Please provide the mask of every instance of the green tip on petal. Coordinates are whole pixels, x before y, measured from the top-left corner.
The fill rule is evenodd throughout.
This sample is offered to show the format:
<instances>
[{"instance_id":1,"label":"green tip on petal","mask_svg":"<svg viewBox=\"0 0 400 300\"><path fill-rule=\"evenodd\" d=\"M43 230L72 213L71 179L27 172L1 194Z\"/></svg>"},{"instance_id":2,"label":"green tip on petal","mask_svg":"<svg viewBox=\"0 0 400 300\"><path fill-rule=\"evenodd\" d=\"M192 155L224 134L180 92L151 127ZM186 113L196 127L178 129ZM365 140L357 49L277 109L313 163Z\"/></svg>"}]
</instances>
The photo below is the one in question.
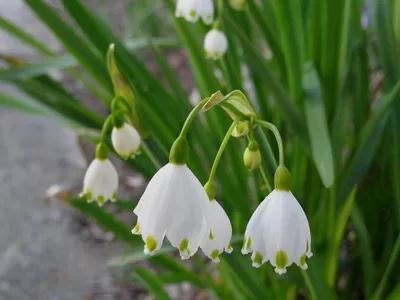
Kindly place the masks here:
<instances>
[{"instance_id":1,"label":"green tip on petal","mask_svg":"<svg viewBox=\"0 0 400 300\"><path fill-rule=\"evenodd\" d=\"M219 254L219 250L217 249L216 249L212 251L211 256L211 257L213 261L217 261L219 260L218 258Z\"/></svg>"},{"instance_id":2,"label":"green tip on petal","mask_svg":"<svg viewBox=\"0 0 400 300\"><path fill-rule=\"evenodd\" d=\"M101 207L105 202L105 197L101 195L99 197L98 195L97 202Z\"/></svg>"},{"instance_id":3,"label":"green tip on petal","mask_svg":"<svg viewBox=\"0 0 400 300\"><path fill-rule=\"evenodd\" d=\"M91 191L89 190L87 190L86 193L86 199L89 203L90 202L93 200L93 195Z\"/></svg>"},{"instance_id":4,"label":"green tip on petal","mask_svg":"<svg viewBox=\"0 0 400 300\"><path fill-rule=\"evenodd\" d=\"M307 239L306 246L306 252L309 252L309 242Z\"/></svg>"},{"instance_id":5,"label":"green tip on petal","mask_svg":"<svg viewBox=\"0 0 400 300\"><path fill-rule=\"evenodd\" d=\"M252 239L250 236L247 241L246 249L249 250L251 248L252 244Z\"/></svg>"},{"instance_id":6,"label":"green tip on petal","mask_svg":"<svg viewBox=\"0 0 400 300\"><path fill-rule=\"evenodd\" d=\"M263 255L259 252L257 251L255 255L254 260L253 262L258 265L261 266L263 263Z\"/></svg>"},{"instance_id":7,"label":"green tip on petal","mask_svg":"<svg viewBox=\"0 0 400 300\"><path fill-rule=\"evenodd\" d=\"M196 11L192 10L189 12L189 16L193 18L195 18L197 14Z\"/></svg>"},{"instance_id":8,"label":"green tip on petal","mask_svg":"<svg viewBox=\"0 0 400 300\"><path fill-rule=\"evenodd\" d=\"M146 246L150 253L154 251L157 247L157 243L155 239L152 236L148 236L146 239Z\"/></svg>"},{"instance_id":9,"label":"green tip on petal","mask_svg":"<svg viewBox=\"0 0 400 300\"><path fill-rule=\"evenodd\" d=\"M112 201L116 201L117 199L117 190L115 190L111 198Z\"/></svg>"},{"instance_id":10,"label":"green tip on petal","mask_svg":"<svg viewBox=\"0 0 400 300\"><path fill-rule=\"evenodd\" d=\"M210 229L209 238L211 240L215 239L214 238L214 237L212 233Z\"/></svg>"},{"instance_id":11,"label":"green tip on petal","mask_svg":"<svg viewBox=\"0 0 400 300\"><path fill-rule=\"evenodd\" d=\"M286 253L282 250L281 250L277 252L276 257L276 265L278 269L282 269L282 270L286 268L288 261L288 257Z\"/></svg>"},{"instance_id":12,"label":"green tip on petal","mask_svg":"<svg viewBox=\"0 0 400 300\"><path fill-rule=\"evenodd\" d=\"M300 266L305 266L306 264L306 254L303 254L300 259Z\"/></svg>"},{"instance_id":13,"label":"green tip on petal","mask_svg":"<svg viewBox=\"0 0 400 300\"><path fill-rule=\"evenodd\" d=\"M180 245L179 248L180 252L182 252L187 251L189 255L190 253L190 252L188 248L188 246L189 242L187 238L186 238L182 240Z\"/></svg>"},{"instance_id":14,"label":"green tip on petal","mask_svg":"<svg viewBox=\"0 0 400 300\"><path fill-rule=\"evenodd\" d=\"M140 225L138 221L132 231L133 234L138 234L140 231Z\"/></svg>"}]
</instances>

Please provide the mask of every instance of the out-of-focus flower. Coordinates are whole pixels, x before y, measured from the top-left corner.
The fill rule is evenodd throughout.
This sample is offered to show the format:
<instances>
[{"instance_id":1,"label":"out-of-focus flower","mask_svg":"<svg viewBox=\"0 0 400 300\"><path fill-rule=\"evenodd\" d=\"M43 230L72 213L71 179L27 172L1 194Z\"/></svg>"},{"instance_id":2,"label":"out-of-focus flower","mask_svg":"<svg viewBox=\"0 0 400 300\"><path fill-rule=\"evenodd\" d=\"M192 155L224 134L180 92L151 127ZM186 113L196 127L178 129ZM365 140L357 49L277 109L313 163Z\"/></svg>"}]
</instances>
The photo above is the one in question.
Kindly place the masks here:
<instances>
[{"instance_id":1,"label":"out-of-focus flower","mask_svg":"<svg viewBox=\"0 0 400 300\"><path fill-rule=\"evenodd\" d=\"M185 19L190 22L197 22L201 18L205 24L209 25L213 22L214 18L214 6L212 0L178 0L176 5L175 16L180 17L186 18Z\"/></svg>"},{"instance_id":2,"label":"out-of-focus flower","mask_svg":"<svg viewBox=\"0 0 400 300\"><path fill-rule=\"evenodd\" d=\"M121 157L125 159L134 158L139 152L141 141L140 136L136 129L129 124L124 122L120 128L114 127L111 136L112 144L115 150Z\"/></svg>"},{"instance_id":3,"label":"out-of-focus flower","mask_svg":"<svg viewBox=\"0 0 400 300\"><path fill-rule=\"evenodd\" d=\"M217 60L223 57L223 55L227 52L228 46L228 41L224 33L221 31L217 29L211 29L207 34L205 38L204 44L204 48L206 57L212 59Z\"/></svg>"}]
</instances>

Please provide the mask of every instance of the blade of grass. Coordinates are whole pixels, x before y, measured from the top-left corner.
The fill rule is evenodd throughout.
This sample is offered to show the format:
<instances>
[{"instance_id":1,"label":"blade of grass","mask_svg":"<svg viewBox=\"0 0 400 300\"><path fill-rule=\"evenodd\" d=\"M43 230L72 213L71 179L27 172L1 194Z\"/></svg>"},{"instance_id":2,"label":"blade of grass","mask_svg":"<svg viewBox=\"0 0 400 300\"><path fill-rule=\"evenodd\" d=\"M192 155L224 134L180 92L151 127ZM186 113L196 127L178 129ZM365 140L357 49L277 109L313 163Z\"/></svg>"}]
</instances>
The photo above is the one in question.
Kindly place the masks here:
<instances>
[{"instance_id":1,"label":"blade of grass","mask_svg":"<svg viewBox=\"0 0 400 300\"><path fill-rule=\"evenodd\" d=\"M135 268L134 270L136 274L136 276L142 284L146 287L149 292L159 300L169 300L171 299L168 294L165 290L163 284L154 274L147 270L143 268Z\"/></svg>"},{"instance_id":2,"label":"blade of grass","mask_svg":"<svg viewBox=\"0 0 400 300\"><path fill-rule=\"evenodd\" d=\"M107 91L112 92L112 87L111 82L105 68L105 60L100 58L90 49L88 44L83 39L79 37L73 29L64 22L56 12L41 0L25 0L25 2L36 14L53 32L63 44L68 51L77 58L79 62L98 83L102 85Z\"/></svg>"}]
</instances>

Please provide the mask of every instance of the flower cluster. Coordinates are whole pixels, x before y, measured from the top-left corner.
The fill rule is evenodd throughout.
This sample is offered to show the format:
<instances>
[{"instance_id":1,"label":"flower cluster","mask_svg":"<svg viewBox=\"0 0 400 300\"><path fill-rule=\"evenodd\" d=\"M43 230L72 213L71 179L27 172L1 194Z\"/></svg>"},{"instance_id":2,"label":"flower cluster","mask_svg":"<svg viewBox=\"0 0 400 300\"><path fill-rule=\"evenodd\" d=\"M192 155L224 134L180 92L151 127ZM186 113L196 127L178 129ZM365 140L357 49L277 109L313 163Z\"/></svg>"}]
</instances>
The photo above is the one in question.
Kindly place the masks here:
<instances>
[{"instance_id":1,"label":"flower cluster","mask_svg":"<svg viewBox=\"0 0 400 300\"><path fill-rule=\"evenodd\" d=\"M243 155L243 162L250 172L261 168L262 155L254 133L256 127L263 127L272 131L277 141L279 150L279 166L275 173L275 188L256 209L245 230L242 254L250 253L253 266L257 268L269 260L278 274L286 274L286 268L294 263L303 269L307 268L306 259L311 257L311 234L307 218L301 206L291 192L291 176L284 163L283 143L278 130L273 124L258 119L248 99L239 91L235 91L225 96L218 92L200 102L188 116L181 131L170 151L169 162L157 172L151 180L133 212L137 217L137 222L132 231L136 235L141 235L144 242L144 254L151 255L161 248L165 237L178 250L182 259L187 259L193 256L199 248L214 262L218 263L223 252L230 253L234 250L231 243L232 235L232 227L230 219L222 207L216 200L215 174L226 146L231 137L239 138L247 136L250 141ZM140 154L142 140L139 132L133 124L140 124L136 114L130 109L135 106L132 92L124 84L122 74L115 74L118 70L110 55L109 60L109 68L113 78L119 79L115 82L116 95L111 105L111 114L103 126L101 137L96 150L96 157L87 170L84 180L82 195L86 196L88 202L96 201L100 207L108 200L117 201L118 173L108 158L109 147L107 136L111 137L111 146L122 159L131 159ZM193 120L201 110L206 111L227 101L228 113L234 120L223 140L213 163L208 180L204 187L187 165L190 148L186 136ZM183 14L194 7L180 3Z\"/></svg>"},{"instance_id":2,"label":"flower cluster","mask_svg":"<svg viewBox=\"0 0 400 300\"><path fill-rule=\"evenodd\" d=\"M197 22L201 18L206 25L210 25L214 23L213 28L206 35L204 42L205 57L215 60L221 59L227 51L228 47L228 41L226 36L221 29L222 23L222 6L219 7L219 13L218 20L214 22L214 13L214 5L212 0L178 0L176 7L175 14L176 17L182 17L191 22ZM233 6L238 5L234 1Z\"/></svg>"}]
</instances>

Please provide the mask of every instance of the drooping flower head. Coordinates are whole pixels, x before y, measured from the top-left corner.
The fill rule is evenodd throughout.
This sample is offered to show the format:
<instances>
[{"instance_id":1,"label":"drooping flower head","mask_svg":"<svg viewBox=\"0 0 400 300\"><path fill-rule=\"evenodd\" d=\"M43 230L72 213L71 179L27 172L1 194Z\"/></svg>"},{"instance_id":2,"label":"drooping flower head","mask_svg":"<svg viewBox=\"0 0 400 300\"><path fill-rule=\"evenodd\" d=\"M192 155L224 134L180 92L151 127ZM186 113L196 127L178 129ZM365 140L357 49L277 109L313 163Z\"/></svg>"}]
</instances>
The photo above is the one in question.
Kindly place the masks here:
<instances>
[{"instance_id":1,"label":"drooping flower head","mask_svg":"<svg viewBox=\"0 0 400 300\"><path fill-rule=\"evenodd\" d=\"M275 267L275 271L279 274L286 274L286 268L294 263L303 269L307 269L306 258L312 257L311 246L311 237L310 230L307 218L299 203L290 191L290 175L288 170L281 165L277 170L275 177L275 190L270 193L258 207L252 216L247 226L242 251L243 254L252 253L253 267L259 267L268 261Z\"/></svg>"},{"instance_id":2,"label":"drooping flower head","mask_svg":"<svg viewBox=\"0 0 400 300\"><path fill-rule=\"evenodd\" d=\"M228 46L228 41L225 35L221 30L217 29L211 29L207 34L204 41L204 49L206 57L212 59L217 60L223 57L226 52L227 52Z\"/></svg>"},{"instance_id":3,"label":"drooping flower head","mask_svg":"<svg viewBox=\"0 0 400 300\"><path fill-rule=\"evenodd\" d=\"M207 229L205 214L208 197L202 185L186 165L178 165L170 163L159 170L150 181L134 212L138 217L137 223L132 233L137 234L141 234L145 245L144 253L151 254L161 248L165 235L173 246L179 249L180 254L183 259L189 258L196 252Z\"/></svg>"},{"instance_id":4,"label":"drooping flower head","mask_svg":"<svg viewBox=\"0 0 400 300\"><path fill-rule=\"evenodd\" d=\"M218 256L224 252L230 253L234 250L231 245L232 231L232 226L230 221L226 213L222 207L215 199L215 189L213 183L207 183L205 186L205 191L206 189L209 198L211 198L207 206L206 215L206 219L208 232L206 232L201 242L200 246L205 255L211 259L216 263L220 261Z\"/></svg>"},{"instance_id":5,"label":"drooping flower head","mask_svg":"<svg viewBox=\"0 0 400 300\"><path fill-rule=\"evenodd\" d=\"M201 18L206 25L210 25L214 19L214 6L212 0L178 0L177 3L175 13L175 17L181 17L185 18L188 22L197 22Z\"/></svg>"},{"instance_id":6,"label":"drooping flower head","mask_svg":"<svg viewBox=\"0 0 400 300\"><path fill-rule=\"evenodd\" d=\"M115 150L122 158L126 159L133 158L140 153L140 149L141 141L140 135L134 127L127 123L123 123L120 127L114 126L111 135L112 144Z\"/></svg>"},{"instance_id":7,"label":"drooping flower head","mask_svg":"<svg viewBox=\"0 0 400 300\"><path fill-rule=\"evenodd\" d=\"M115 168L108 158L103 149L104 145L99 145L96 152L96 158L92 161L87 170L84 179L83 190L80 196L86 196L87 202L97 201L98 205L102 206L107 200L116 201L118 185L118 174Z\"/></svg>"}]
</instances>

